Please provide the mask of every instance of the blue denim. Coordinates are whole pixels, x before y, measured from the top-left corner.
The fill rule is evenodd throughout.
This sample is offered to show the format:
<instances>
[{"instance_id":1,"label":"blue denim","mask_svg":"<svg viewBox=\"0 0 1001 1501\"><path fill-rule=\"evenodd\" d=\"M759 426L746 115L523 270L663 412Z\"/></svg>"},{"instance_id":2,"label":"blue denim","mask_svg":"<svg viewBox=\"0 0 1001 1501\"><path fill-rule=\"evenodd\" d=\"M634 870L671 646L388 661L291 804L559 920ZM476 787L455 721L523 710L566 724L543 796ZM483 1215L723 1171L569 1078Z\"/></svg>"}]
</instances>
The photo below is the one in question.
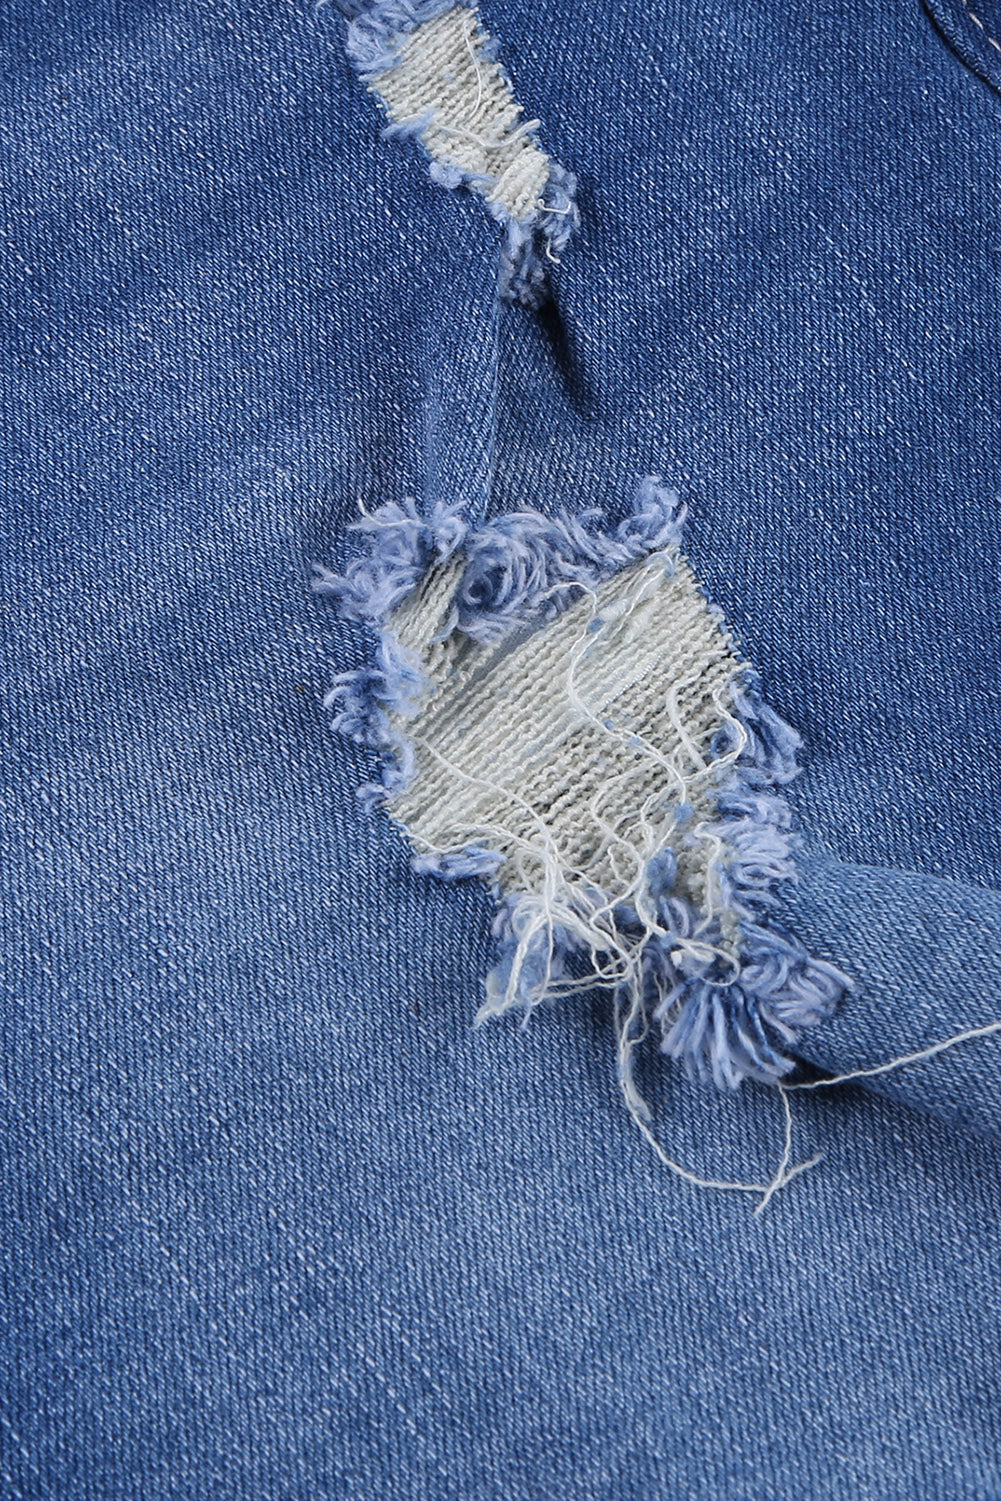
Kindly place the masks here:
<instances>
[{"instance_id":1,"label":"blue denim","mask_svg":"<svg viewBox=\"0 0 1001 1501\"><path fill-rule=\"evenodd\" d=\"M498 229L477 197L433 183L417 143L380 139L383 118L349 66L338 13L275 0L11 1L3 17L3 162L3 932L0 1495L21 1500L633 1501L996 1501L1001 1496L1000 1041L989 1037L867 1081L793 1097L796 1156L824 1154L755 1217L746 1196L695 1189L664 1170L621 1107L607 994L568 999L519 1026L470 1027L493 956L487 888L418 877L398 830L353 798L373 758L328 730L322 699L334 675L365 662L369 643L309 592L310 563L344 564L358 503L461 501L472 519L528 505L625 511L638 475L661 473L689 502L688 556L807 750L791 794L805 846L784 914L807 944L856 980L835 1017L801 1038L804 1067L829 1075L877 1064L1001 1017L1001 711L999 633L1001 322L1001 11L996 0L865 0L804 6L491 0L482 13L547 150L577 175L580 222L537 312L497 298ZM698 1087L651 1048L638 1065L659 1140L703 1174L767 1181L782 1141L775 1090Z\"/></svg>"}]
</instances>

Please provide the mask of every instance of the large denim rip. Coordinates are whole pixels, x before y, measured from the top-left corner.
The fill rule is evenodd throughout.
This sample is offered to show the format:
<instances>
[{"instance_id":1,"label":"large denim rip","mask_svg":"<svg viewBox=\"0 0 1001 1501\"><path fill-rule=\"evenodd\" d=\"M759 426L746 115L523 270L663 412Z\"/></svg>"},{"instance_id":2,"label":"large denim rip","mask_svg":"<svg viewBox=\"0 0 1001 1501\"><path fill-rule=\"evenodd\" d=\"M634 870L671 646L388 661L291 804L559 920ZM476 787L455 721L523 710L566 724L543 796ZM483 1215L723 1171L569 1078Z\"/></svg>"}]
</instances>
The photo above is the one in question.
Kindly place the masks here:
<instances>
[{"instance_id":1,"label":"large denim rip","mask_svg":"<svg viewBox=\"0 0 1001 1501\"><path fill-rule=\"evenodd\" d=\"M520 509L626 518L638 478L659 473L687 502L686 557L759 674L771 706L803 735L804 774L784 791L805 842L781 917L807 948L854 979L833 1016L800 1033L795 1056L822 1076L874 1067L1001 1016L998 879L998 96L941 20L913 3L815 7L492 4L481 17L548 154L576 175L579 225L546 273L553 298L530 308L497 295L507 232L478 195L432 180L419 140L381 140L383 119L345 56L342 18L282 4L168 4L9 7L3 40L5 509L3 1158L0 1485L11 1497L580 1497L985 1498L1001 1493L997 1422L999 1112L992 1036L847 1086L792 1095L795 1158L824 1154L754 1216L754 1198L692 1187L665 1170L622 1108L608 994L568 996L518 1025L470 1026L495 955L488 887L417 875L400 830L353 798L375 758L325 727L330 680L370 662L370 642L309 591L310 563L349 567L358 506L459 504L475 526ZM658 1142L704 1177L768 1183L784 1132L773 1085L706 1086L654 1047L639 1049L635 1072Z\"/></svg>"}]
</instances>

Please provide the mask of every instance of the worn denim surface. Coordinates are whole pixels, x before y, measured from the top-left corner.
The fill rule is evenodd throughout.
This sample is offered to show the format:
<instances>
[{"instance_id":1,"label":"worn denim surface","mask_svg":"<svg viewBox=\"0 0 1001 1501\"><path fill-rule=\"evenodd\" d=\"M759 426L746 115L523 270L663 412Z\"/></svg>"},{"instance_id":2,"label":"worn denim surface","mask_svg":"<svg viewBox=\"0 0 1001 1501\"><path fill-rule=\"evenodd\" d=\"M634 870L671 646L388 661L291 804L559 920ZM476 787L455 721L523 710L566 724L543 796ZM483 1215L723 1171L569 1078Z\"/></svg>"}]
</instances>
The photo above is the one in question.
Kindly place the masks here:
<instances>
[{"instance_id":1,"label":"worn denim surface","mask_svg":"<svg viewBox=\"0 0 1001 1501\"><path fill-rule=\"evenodd\" d=\"M0 1488L12 1498L721 1498L999 1498L999 1042L988 1038L855 1087L796 1096L796 1151L825 1154L754 1219L745 1196L697 1191L664 1172L616 1095L607 996L561 1004L528 1026L469 1027L490 957L487 891L414 877L399 833L353 800L369 758L328 733L320 698L367 647L308 592L309 561L343 561L358 500L464 498L472 515L529 504L623 507L638 475L659 471L686 493L691 558L808 751L794 795L807 847L789 920L858 984L835 1018L803 1040L804 1057L832 1072L880 1062L1001 1015L999 610L1001 118L998 5L946 0L783 7L745 0L702 6L493 1L483 14L548 149L579 176L581 221L543 313L497 306L497 231L476 199L435 186L416 146L379 140L380 115L344 61L340 18L282 2L61 3L8 5L3 21L4 859L3 1161ZM775 1091L698 1089L653 1053L641 1068L659 1136L682 1162L722 1176L768 1176L782 1137Z\"/></svg>"}]
</instances>

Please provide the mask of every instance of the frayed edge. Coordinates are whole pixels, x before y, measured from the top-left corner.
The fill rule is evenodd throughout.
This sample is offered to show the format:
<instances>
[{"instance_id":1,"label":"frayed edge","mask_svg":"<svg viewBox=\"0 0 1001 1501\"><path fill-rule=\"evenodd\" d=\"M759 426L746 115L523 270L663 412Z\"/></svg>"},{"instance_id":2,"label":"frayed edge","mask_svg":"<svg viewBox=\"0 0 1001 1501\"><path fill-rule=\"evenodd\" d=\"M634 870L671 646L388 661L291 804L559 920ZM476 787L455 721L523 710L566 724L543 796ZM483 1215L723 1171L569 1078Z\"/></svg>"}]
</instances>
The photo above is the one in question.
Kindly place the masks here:
<instances>
[{"instance_id":1,"label":"frayed edge","mask_svg":"<svg viewBox=\"0 0 1001 1501\"><path fill-rule=\"evenodd\" d=\"M813 958L800 941L771 916L785 885L795 879L794 842L787 803L764 789L787 783L798 772L794 755L799 736L760 700L750 672L734 703L734 722L745 736L737 758L720 783L717 819L693 829L688 840L705 840L722 852L711 867L714 892L707 911L676 891L677 859L667 847L648 862L643 885L645 917L599 891L589 895L587 910L565 914L562 922L540 922L536 897L522 892L503 899L493 926L501 954L487 981L487 997L479 1019L521 1007L526 1013L585 981L600 982L603 972L612 977L618 1021L620 1085L637 1120L650 1118L633 1080L634 1051L655 1024L661 1030L661 1050L682 1064L690 1078L734 1090L747 1078L773 1085L796 1068L790 1051L803 1029L817 1025L831 1015L852 981L832 964Z\"/></svg>"},{"instance_id":2,"label":"frayed edge","mask_svg":"<svg viewBox=\"0 0 1001 1501\"><path fill-rule=\"evenodd\" d=\"M801 1031L830 1017L851 982L839 969L810 955L802 943L774 917L785 887L795 880L795 839L788 803L772 789L786 785L798 774L799 736L761 700L756 678L749 672L733 697L732 716L716 750L725 757L735 747L726 740L739 735L736 760L723 776L717 796L717 818L697 833L724 853L711 866L715 915L709 919L665 890L656 894L670 936L655 943L643 996L653 1021L662 1028L661 1050L683 1063L691 1078L712 1079L720 1088L735 1088L746 1078L774 1084L797 1065L790 1053ZM737 936L725 961L718 957L728 949L728 926Z\"/></svg>"},{"instance_id":3,"label":"frayed edge","mask_svg":"<svg viewBox=\"0 0 1001 1501\"><path fill-rule=\"evenodd\" d=\"M413 498L408 497L401 503L389 503L351 524L351 529L368 539L368 551L352 560L343 576L314 563L312 586L316 592L332 600L343 618L381 628L391 614L414 592L432 566L449 558L464 542L469 528L458 507L437 503L428 518L420 514Z\"/></svg>"},{"instance_id":4,"label":"frayed edge","mask_svg":"<svg viewBox=\"0 0 1001 1501\"><path fill-rule=\"evenodd\" d=\"M536 311L552 298L549 280L551 266L557 265L581 219L577 205L577 179L571 171L550 159L547 179L531 212L516 219L502 203L491 197L500 180L435 158L427 151L431 181L448 189L467 188L485 199L489 211L504 230L498 273L498 291L501 299ZM361 80L378 93L377 79L398 64L403 43L416 28L456 8L456 0L350 0L336 0L349 22L345 49ZM387 139L416 140L424 147L424 136L435 115L431 109L414 119L391 122L382 132ZM497 40L485 35L480 50L486 60L496 62Z\"/></svg>"},{"instance_id":5,"label":"frayed edge","mask_svg":"<svg viewBox=\"0 0 1001 1501\"><path fill-rule=\"evenodd\" d=\"M557 265L580 221L576 200L577 180L573 172L553 162L536 210L527 218L515 220L505 216L506 232L499 265L499 294L504 301L517 303L530 310L539 310L550 298L549 265Z\"/></svg>"},{"instance_id":6,"label":"frayed edge","mask_svg":"<svg viewBox=\"0 0 1001 1501\"><path fill-rule=\"evenodd\" d=\"M344 49L362 81L368 84L398 62L400 49L407 36L419 26L455 8L456 0L370 0L339 0L339 7L350 22Z\"/></svg>"},{"instance_id":7,"label":"frayed edge","mask_svg":"<svg viewBox=\"0 0 1001 1501\"><path fill-rule=\"evenodd\" d=\"M412 719L419 712L428 687L418 659L386 626L390 616L416 592L430 571L461 551L464 564L441 639L458 630L481 644L496 644L511 632L553 619L578 597L625 567L652 553L678 549L687 510L676 493L651 476L639 486L631 513L610 532L594 525L601 514L595 509L550 517L528 510L505 514L477 529L470 528L456 506L438 502L427 517L420 514L413 499L388 503L351 525L367 539L368 550L351 561L343 575L314 563L312 589L333 603L342 618L372 627L378 634L375 665L340 675L324 699L324 707L339 709L331 727L359 745L376 751L381 759L381 782L363 784L356 795L368 805L405 790L412 779L416 762L414 747L393 721ZM422 870L432 870L434 858L444 858L441 874L450 874L457 857L423 857Z\"/></svg>"},{"instance_id":8,"label":"frayed edge","mask_svg":"<svg viewBox=\"0 0 1001 1501\"><path fill-rule=\"evenodd\" d=\"M789 806L777 792L798 774L799 735L763 702L757 676L746 667L733 684L732 701L710 749L719 773L714 820L696 824L686 836L713 849L704 908L677 891L678 857L666 847L648 862L642 883L642 914L599 891L586 894L586 907L547 908L534 893L502 894L494 880L504 858L481 846L413 857L414 869L450 880L477 876L493 883L499 904L493 930L500 951L478 1020L520 1007L527 1014L544 1001L604 983L614 992L618 1020L620 1084L638 1123L650 1117L633 1081L634 1050L654 1026L660 1030L662 1050L683 1065L690 1076L733 1090L746 1078L775 1085L796 1066L791 1051L801 1031L830 1016L852 981L834 966L816 958L774 917L785 885L796 878ZM333 727L381 755L381 781L359 789L364 801L384 800L410 785L417 755L400 725L418 713L428 690L420 661L386 626L390 615L419 589L431 568L461 552L462 565L439 640L455 632L494 646L511 633L544 624L610 576L651 554L678 556L686 511L677 494L652 476L639 485L632 512L612 531L601 528L597 510L549 517L530 510L509 513L473 531L453 507L437 505L429 517L419 516L413 501L385 506L355 524L370 547L339 576L317 566L313 588L334 601L343 617L368 624L380 634L376 665L342 676L324 702L341 708Z\"/></svg>"},{"instance_id":9,"label":"frayed edge","mask_svg":"<svg viewBox=\"0 0 1001 1501\"><path fill-rule=\"evenodd\" d=\"M461 550L464 562L447 630L458 629L481 643L497 643L512 629L554 618L579 595L649 554L678 549L688 508L655 476L640 483L631 512L610 532L596 524L602 515L596 508L551 516L527 509L504 514L474 530L455 507L438 501L427 517L420 514L413 499L389 503L352 524L351 529L368 539L368 551L352 560L343 576L314 563L312 588L335 603L342 617L381 630L394 612L416 591L431 569Z\"/></svg>"}]
</instances>

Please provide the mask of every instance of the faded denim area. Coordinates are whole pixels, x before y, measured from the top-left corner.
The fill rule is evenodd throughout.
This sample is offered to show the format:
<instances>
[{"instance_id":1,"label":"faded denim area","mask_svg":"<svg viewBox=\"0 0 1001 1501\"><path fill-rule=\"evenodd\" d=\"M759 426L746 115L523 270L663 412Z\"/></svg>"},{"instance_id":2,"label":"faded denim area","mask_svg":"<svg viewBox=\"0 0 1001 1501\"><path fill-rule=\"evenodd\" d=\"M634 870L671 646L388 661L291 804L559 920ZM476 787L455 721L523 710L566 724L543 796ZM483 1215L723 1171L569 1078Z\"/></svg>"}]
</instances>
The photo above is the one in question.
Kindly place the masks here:
<instances>
[{"instance_id":1,"label":"faded denim area","mask_svg":"<svg viewBox=\"0 0 1001 1501\"><path fill-rule=\"evenodd\" d=\"M607 996L575 997L517 1026L469 1027L492 959L487 891L415 877L400 835L354 801L373 758L327 731L322 695L367 649L307 588L311 560L342 567L358 502L464 500L469 516L598 504L624 515L638 476L659 472L690 504L686 550L782 714L805 735L807 771L791 791L808 846L787 921L858 983L836 1016L802 1040L811 1062L835 1072L880 1062L1001 1016L998 579L1001 100L993 58L961 0L812 5L493 2L481 13L548 153L577 175L581 224L551 273L555 301L540 312L497 303L498 229L477 197L433 183L418 144L379 139L384 118L345 60L340 16L286 3L19 3L5 10L2 133L4 858L0 1403L0 1495L58 1501L340 1498L779 1501L991 1501L1001 1493L998 1040L987 1038L859 1086L794 1097L796 1154L825 1153L755 1220L745 1197L698 1191L665 1172L620 1107ZM750 1084L723 1098L651 1052L637 1066L660 1141L702 1173L759 1181L782 1139L775 1091Z\"/></svg>"}]
</instances>

